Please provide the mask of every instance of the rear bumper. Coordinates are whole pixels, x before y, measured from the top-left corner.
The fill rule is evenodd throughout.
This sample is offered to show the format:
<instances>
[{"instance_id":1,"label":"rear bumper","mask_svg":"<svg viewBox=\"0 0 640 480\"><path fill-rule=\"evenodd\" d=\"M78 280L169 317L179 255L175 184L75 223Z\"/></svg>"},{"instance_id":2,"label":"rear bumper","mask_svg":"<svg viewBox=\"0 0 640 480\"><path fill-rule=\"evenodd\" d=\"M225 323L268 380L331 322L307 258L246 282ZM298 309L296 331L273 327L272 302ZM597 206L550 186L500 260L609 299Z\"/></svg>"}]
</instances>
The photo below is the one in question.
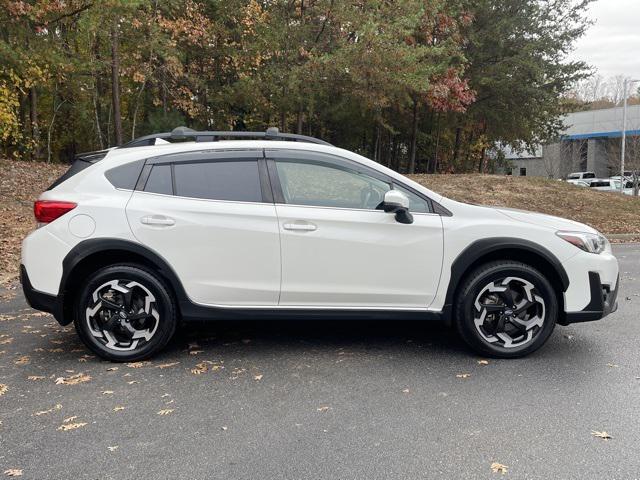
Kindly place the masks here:
<instances>
[{"instance_id":1,"label":"rear bumper","mask_svg":"<svg viewBox=\"0 0 640 480\"><path fill-rule=\"evenodd\" d=\"M574 323L592 321L601 319L617 310L617 297L619 286L619 274L615 284L615 288L611 289L609 285L602 285L600 275L596 272L589 271L590 302L583 310L576 312L567 312L565 318L559 323L563 325Z\"/></svg>"},{"instance_id":2,"label":"rear bumper","mask_svg":"<svg viewBox=\"0 0 640 480\"><path fill-rule=\"evenodd\" d=\"M33 288L26 270L25 266L21 264L20 271L20 280L27 303L34 309L46 312L51 313L58 322L64 325L62 312L62 302L58 296L48 294L39 291Z\"/></svg>"}]
</instances>

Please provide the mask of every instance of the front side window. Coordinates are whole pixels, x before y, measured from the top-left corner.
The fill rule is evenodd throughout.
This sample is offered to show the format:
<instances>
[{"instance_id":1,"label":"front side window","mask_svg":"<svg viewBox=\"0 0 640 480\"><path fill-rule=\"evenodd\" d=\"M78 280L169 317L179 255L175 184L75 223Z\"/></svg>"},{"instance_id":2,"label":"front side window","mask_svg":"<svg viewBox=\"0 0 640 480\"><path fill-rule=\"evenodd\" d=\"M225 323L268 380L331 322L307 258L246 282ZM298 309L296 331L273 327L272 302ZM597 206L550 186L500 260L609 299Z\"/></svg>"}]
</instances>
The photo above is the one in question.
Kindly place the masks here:
<instances>
[{"instance_id":1,"label":"front side window","mask_svg":"<svg viewBox=\"0 0 640 480\"><path fill-rule=\"evenodd\" d=\"M263 202L257 160L222 160L206 162L182 163L174 164L175 195L185 197L216 200L252 202Z\"/></svg>"},{"instance_id":2,"label":"front side window","mask_svg":"<svg viewBox=\"0 0 640 480\"><path fill-rule=\"evenodd\" d=\"M276 168L286 204L341 208L347 208L375 210L383 200L385 192L391 189L390 184L360 172L325 163L297 160L276 160Z\"/></svg>"}]
</instances>

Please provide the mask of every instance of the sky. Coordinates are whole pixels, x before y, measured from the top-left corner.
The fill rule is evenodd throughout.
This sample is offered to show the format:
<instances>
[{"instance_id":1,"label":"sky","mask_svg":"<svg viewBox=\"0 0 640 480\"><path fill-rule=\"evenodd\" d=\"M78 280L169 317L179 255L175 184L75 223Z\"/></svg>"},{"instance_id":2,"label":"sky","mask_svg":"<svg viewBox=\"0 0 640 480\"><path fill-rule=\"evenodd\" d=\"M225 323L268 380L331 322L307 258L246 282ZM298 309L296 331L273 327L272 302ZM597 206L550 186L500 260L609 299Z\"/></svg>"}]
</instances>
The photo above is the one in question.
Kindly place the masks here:
<instances>
[{"instance_id":1,"label":"sky","mask_svg":"<svg viewBox=\"0 0 640 480\"><path fill-rule=\"evenodd\" d=\"M575 50L571 55L570 59L582 60L597 69L597 73L606 78L618 75L623 75L640 79L640 0L597 0L590 5L588 17L595 21L583 37L577 41Z\"/></svg>"}]
</instances>

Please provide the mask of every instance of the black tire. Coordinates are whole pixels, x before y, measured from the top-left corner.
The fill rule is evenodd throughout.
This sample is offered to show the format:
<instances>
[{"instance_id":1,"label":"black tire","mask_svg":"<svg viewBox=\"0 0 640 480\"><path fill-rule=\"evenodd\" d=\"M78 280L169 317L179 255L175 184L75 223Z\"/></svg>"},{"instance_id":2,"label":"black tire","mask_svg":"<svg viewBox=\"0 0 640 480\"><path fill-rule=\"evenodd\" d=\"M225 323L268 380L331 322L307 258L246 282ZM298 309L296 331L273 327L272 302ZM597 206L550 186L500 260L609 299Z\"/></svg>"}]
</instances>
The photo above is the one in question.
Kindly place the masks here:
<instances>
[{"instance_id":1,"label":"black tire","mask_svg":"<svg viewBox=\"0 0 640 480\"><path fill-rule=\"evenodd\" d=\"M501 358L516 358L525 356L537 350L547 341L555 326L558 314L558 300L553 287L545 276L529 265L520 262L504 260L487 263L477 268L466 276L463 280L455 300L454 311L456 328L463 339L471 348L482 355ZM517 306L506 304L520 302L521 308L511 308ZM515 341L512 334L519 340ZM506 287L504 291L499 290Z\"/></svg>"},{"instance_id":2,"label":"black tire","mask_svg":"<svg viewBox=\"0 0 640 480\"><path fill-rule=\"evenodd\" d=\"M104 359L119 362L128 362L141 360L149 357L165 347L175 332L177 321L177 311L175 301L161 278L150 270L138 265L120 264L106 267L97 271L89 276L85 286L76 300L74 323L77 333L89 349ZM114 307L122 305L119 310ZM129 308L125 306L128 300Z\"/></svg>"}]
</instances>

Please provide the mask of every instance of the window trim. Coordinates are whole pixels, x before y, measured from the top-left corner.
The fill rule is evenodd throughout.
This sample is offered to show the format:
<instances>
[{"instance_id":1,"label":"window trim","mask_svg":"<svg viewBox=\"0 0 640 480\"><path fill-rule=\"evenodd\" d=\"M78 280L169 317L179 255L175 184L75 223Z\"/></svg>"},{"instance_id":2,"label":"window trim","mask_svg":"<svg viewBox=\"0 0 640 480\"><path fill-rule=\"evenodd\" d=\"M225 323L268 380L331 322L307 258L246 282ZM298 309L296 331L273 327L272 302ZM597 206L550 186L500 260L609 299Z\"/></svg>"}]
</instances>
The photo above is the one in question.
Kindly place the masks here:
<instances>
[{"instance_id":1,"label":"window trim","mask_svg":"<svg viewBox=\"0 0 640 480\"><path fill-rule=\"evenodd\" d=\"M273 195L268 176L264 156L263 149L231 149L217 150L204 150L185 152L177 152L147 159L134 190L144 193L176 198L209 201L254 204L274 204ZM175 169L176 164L232 162L235 161L256 161L258 172L258 179L262 197L260 201L234 200L217 199L177 195ZM157 165L170 165L171 169L172 195L144 191L152 169Z\"/></svg>"},{"instance_id":2,"label":"window trim","mask_svg":"<svg viewBox=\"0 0 640 480\"><path fill-rule=\"evenodd\" d=\"M439 205L427 196L398 180L360 163L336 155L320 152L291 149L282 150L276 149L265 149L266 164L273 193L275 204L302 207L377 212L386 213L381 210L346 207L336 207L316 205L302 205L286 203L276 166L276 160L289 159L319 165L327 165L341 170L358 172L389 184L392 190L395 184L407 190L426 202L429 212L411 212L415 215L443 215L437 212L435 206Z\"/></svg>"}]
</instances>

